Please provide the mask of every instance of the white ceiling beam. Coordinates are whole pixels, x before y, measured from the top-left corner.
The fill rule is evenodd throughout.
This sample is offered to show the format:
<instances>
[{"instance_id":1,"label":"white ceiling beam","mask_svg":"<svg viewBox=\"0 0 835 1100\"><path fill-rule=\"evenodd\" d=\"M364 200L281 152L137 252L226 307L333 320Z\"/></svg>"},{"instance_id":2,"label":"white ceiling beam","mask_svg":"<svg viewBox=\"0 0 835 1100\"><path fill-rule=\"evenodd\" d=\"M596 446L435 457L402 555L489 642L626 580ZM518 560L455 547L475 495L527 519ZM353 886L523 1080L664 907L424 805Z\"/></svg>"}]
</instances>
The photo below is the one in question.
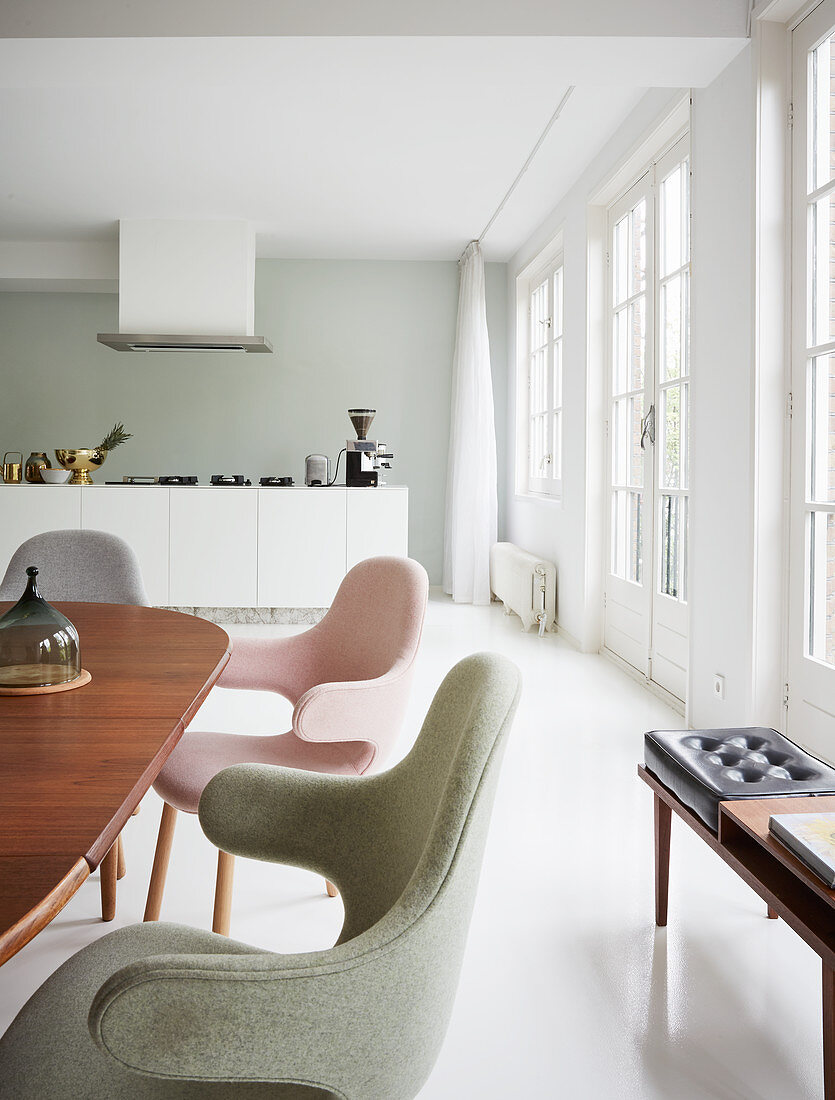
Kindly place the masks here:
<instances>
[{"instance_id":1,"label":"white ceiling beam","mask_svg":"<svg viewBox=\"0 0 835 1100\"><path fill-rule=\"evenodd\" d=\"M62 241L0 241L0 291L30 291L116 292L118 284L118 242Z\"/></svg>"},{"instance_id":2,"label":"white ceiling beam","mask_svg":"<svg viewBox=\"0 0 835 1100\"><path fill-rule=\"evenodd\" d=\"M0 38L50 37L122 37L355 35L545 35L574 36L745 37L749 0L584 0L516 0L512 5L503 0L423 0L419 3L394 3L390 0L319 0L314 5L305 0L205 0L142 0L142 4L121 0L5 0L0 9Z\"/></svg>"}]
</instances>

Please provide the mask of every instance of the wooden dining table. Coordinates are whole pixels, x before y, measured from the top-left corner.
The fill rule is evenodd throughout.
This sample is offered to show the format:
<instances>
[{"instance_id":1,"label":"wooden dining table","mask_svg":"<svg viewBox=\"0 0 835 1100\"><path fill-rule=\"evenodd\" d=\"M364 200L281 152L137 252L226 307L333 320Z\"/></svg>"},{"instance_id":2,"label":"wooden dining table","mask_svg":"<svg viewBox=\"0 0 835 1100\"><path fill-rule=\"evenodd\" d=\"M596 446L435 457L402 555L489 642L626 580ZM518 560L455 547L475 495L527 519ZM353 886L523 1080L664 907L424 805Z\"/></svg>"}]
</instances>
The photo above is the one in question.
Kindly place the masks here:
<instances>
[{"instance_id":1,"label":"wooden dining table","mask_svg":"<svg viewBox=\"0 0 835 1100\"><path fill-rule=\"evenodd\" d=\"M91 682L77 689L41 695L0 696L0 964L6 961L47 925L100 864L115 897L117 838L229 659L232 645L225 631L210 622L181 613L146 607L85 603L55 603L78 629L82 667L92 675ZM0 615L12 605L0 603Z\"/></svg>"}]
</instances>

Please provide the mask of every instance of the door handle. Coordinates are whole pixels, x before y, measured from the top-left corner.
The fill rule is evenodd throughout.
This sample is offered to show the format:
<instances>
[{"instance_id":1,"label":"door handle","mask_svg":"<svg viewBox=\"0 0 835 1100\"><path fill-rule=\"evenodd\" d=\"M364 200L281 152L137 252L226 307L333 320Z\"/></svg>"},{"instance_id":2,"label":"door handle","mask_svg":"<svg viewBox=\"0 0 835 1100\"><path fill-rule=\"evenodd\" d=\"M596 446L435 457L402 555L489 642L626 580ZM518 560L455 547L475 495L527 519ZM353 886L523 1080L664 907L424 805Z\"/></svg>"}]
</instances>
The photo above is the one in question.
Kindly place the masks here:
<instances>
[{"instance_id":1,"label":"door handle","mask_svg":"<svg viewBox=\"0 0 835 1100\"><path fill-rule=\"evenodd\" d=\"M649 438L650 444L654 446L655 442L655 407L652 403L646 415L642 420L641 425L641 430L640 445L642 450L646 450L646 439Z\"/></svg>"}]
</instances>

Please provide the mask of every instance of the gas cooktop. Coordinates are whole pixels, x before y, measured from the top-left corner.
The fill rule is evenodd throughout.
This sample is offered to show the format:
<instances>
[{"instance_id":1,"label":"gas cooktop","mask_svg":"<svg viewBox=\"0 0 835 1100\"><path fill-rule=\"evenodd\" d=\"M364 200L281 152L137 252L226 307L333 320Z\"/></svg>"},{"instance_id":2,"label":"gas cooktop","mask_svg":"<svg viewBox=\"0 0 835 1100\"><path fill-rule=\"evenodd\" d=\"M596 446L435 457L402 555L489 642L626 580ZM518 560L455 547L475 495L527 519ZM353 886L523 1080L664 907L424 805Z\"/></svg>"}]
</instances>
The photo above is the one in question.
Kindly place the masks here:
<instances>
[{"instance_id":1,"label":"gas cooktop","mask_svg":"<svg viewBox=\"0 0 835 1100\"><path fill-rule=\"evenodd\" d=\"M195 486L199 484L197 475L162 475L158 476L132 475L124 475L121 481L106 481L105 485L115 485L146 486L150 485L171 486ZM227 475L217 474L210 477L210 485L220 487L244 487L251 486L252 482L242 474ZM259 484L263 487L285 487L294 486L293 478L288 476L271 475L261 477Z\"/></svg>"},{"instance_id":2,"label":"gas cooktop","mask_svg":"<svg viewBox=\"0 0 835 1100\"><path fill-rule=\"evenodd\" d=\"M160 476L124 475L120 481L105 481L106 485L129 485L133 486L158 485L168 486L173 485L198 485L198 479L196 475L164 475Z\"/></svg>"}]
</instances>

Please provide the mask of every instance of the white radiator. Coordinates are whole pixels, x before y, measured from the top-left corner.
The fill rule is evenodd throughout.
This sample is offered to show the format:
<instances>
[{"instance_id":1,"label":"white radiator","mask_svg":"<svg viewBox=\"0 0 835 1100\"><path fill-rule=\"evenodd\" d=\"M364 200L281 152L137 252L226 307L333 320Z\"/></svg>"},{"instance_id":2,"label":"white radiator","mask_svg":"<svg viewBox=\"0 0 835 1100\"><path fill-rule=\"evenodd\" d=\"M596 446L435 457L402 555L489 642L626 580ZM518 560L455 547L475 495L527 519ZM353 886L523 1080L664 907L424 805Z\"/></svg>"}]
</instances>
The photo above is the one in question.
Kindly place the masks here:
<instances>
[{"instance_id":1,"label":"white radiator","mask_svg":"<svg viewBox=\"0 0 835 1100\"><path fill-rule=\"evenodd\" d=\"M554 563L542 560L511 543L499 542L492 546L490 554L490 580L492 593L503 602L506 615L514 612L519 616L526 631L534 624L538 624L540 637L547 630L553 629L555 625L556 595L556 569Z\"/></svg>"}]
</instances>

